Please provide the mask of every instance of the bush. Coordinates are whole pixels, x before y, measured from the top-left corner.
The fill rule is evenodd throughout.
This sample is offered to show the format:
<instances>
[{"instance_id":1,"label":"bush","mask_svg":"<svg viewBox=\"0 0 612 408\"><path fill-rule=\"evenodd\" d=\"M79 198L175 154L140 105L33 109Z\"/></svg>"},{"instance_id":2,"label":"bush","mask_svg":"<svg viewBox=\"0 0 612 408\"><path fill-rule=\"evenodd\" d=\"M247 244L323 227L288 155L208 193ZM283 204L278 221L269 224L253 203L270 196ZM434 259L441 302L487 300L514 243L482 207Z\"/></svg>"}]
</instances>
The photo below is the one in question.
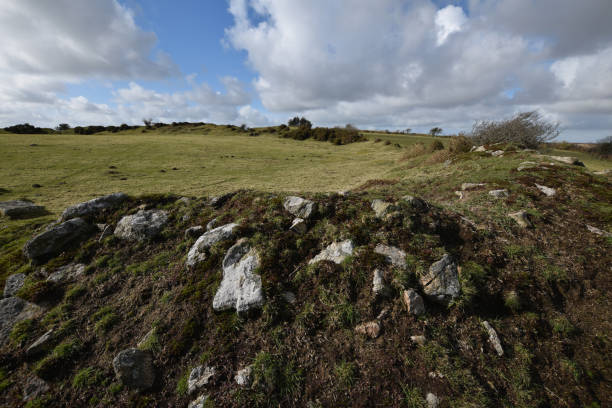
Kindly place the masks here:
<instances>
[{"instance_id":1,"label":"bush","mask_svg":"<svg viewBox=\"0 0 612 408\"><path fill-rule=\"evenodd\" d=\"M311 138L318 141L328 141L337 145L342 145L366 140L356 129L338 128L325 128L319 127L314 129L303 127L299 127L299 128L291 130L282 134L283 138L291 138L297 140L305 140Z\"/></svg>"},{"instance_id":2,"label":"bush","mask_svg":"<svg viewBox=\"0 0 612 408\"><path fill-rule=\"evenodd\" d=\"M473 145L471 141L465 135L459 134L461 135L451 137L448 148L451 153L465 153L470 151Z\"/></svg>"},{"instance_id":3,"label":"bush","mask_svg":"<svg viewBox=\"0 0 612 408\"><path fill-rule=\"evenodd\" d=\"M590 149L590 153L595 154L595 155L603 158L608 159L612 158L612 136L608 136L598 141L596 145Z\"/></svg>"},{"instance_id":4,"label":"bush","mask_svg":"<svg viewBox=\"0 0 612 408\"><path fill-rule=\"evenodd\" d=\"M304 117L300 118L296 116L288 121L288 125L291 126L309 129L312 127L312 123Z\"/></svg>"},{"instance_id":5,"label":"bush","mask_svg":"<svg viewBox=\"0 0 612 408\"><path fill-rule=\"evenodd\" d=\"M438 127L433 127L435 128L430 129L429 134L434 137L437 136L442 133L442 129Z\"/></svg>"},{"instance_id":6,"label":"bush","mask_svg":"<svg viewBox=\"0 0 612 408\"><path fill-rule=\"evenodd\" d=\"M477 122L473 125L471 137L474 143L478 145L488 145L498 143L515 143L526 148L537 148L540 144L551 140L555 138L559 135L559 123L555 123L547 121L536 111L520 113L510 119L499 121L483 121Z\"/></svg>"},{"instance_id":7,"label":"bush","mask_svg":"<svg viewBox=\"0 0 612 408\"><path fill-rule=\"evenodd\" d=\"M44 134L49 133L45 129L33 126L28 123L23 123L25 124L20 124L4 128L4 130L11 133L20 134Z\"/></svg>"},{"instance_id":8,"label":"bush","mask_svg":"<svg viewBox=\"0 0 612 408\"><path fill-rule=\"evenodd\" d=\"M444 146L441 141L437 140L433 142L432 143L429 150L432 152L445 149L444 148Z\"/></svg>"}]
</instances>

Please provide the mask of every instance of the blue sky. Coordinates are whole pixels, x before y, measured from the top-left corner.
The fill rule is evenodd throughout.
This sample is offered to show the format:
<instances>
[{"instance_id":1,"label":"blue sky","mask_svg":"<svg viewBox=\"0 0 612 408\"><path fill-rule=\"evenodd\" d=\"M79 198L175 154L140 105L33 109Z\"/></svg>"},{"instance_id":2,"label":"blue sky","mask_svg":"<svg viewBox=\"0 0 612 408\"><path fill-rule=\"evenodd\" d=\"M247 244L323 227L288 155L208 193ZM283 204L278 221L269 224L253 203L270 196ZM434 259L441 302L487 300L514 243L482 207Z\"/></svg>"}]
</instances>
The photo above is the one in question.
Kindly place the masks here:
<instances>
[{"instance_id":1,"label":"blue sky","mask_svg":"<svg viewBox=\"0 0 612 408\"><path fill-rule=\"evenodd\" d=\"M406 129L425 131L435 126L442 127L447 134L470 130L474 121L507 118L521 111L538 110L548 119L561 123L563 140L593 141L612 133L612 9L609 0L471 0L453 1L431 0L191 0L177 1L111 0L57 0L47 3L36 0L4 0L0 4L0 126L26 122L49 127L65 121L72 125L140 123L144 117L159 121L197 121L257 125L280 124L296 114L306 116L317 125L332 126L350 123L365 129Z\"/></svg>"}]
</instances>

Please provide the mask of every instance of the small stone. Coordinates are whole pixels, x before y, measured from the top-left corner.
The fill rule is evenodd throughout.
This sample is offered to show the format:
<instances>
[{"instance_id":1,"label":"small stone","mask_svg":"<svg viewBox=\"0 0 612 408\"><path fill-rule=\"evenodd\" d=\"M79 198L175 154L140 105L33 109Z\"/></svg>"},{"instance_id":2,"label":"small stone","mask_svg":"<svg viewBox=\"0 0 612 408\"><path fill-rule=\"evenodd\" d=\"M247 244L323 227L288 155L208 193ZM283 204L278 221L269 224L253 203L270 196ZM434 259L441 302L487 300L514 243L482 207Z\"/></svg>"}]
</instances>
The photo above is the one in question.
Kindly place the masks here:
<instances>
[{"instance_id":1,"label":"small stone","mask_svg":"<svg viewBox=\"0 0 612 408\"><path fill-rule=\"evenodd\" d=\"M483 144L482 146L474 147L473 146L473 151L476 152L485 152L486 150L485 146Z\"/></svg>"},{"instance_id":2,"label":"small stone","mask_svg":"<svg viewBox=\"0 0 612 408\"><path fill-rule=\"evenodd\" d=\"M214 367L208 367L198 366L193 369L190 374L188 381L188 394L190 395L198 391L206 385L207 385L210 379L214 376L216 371Z\"/></svg>"},{"instance_id":3,"label":"small stone","mask_svg":"<svg viewBox=\"0 0 612 408\"><path fill-rule=\"evenodd\" d=\"M525 211L520 211L513 213L509 213L508 216L516 221L519 225L520 226L524 228L528 228L532 226L532 225L529 219L528 213Z\"/></svg>"},{"instance_id":4,"label":"small stone","mask_svg":"<svg viewBox=\"0 0 612 408\"><path fill-rule=\"evenodd\" d=\"M4 344L8 338L14 325L20 321L34 317L40 313L42 309L38 306L16 297L10 297L0 300L0 347Z\"/></svg>"},{"instance_id":5,"label":"small stone","mask_svg":"<svg viewBox=\"0 0 612 408\"><path fill-rule=\"evenodd\" d=\"M26 349L26 354L31 355L39 354L46 349L50 348L50 342L53 338L53 333L55 332L51 329L45 333Z\"/></svg>"},{"instance_id":6,"label":"small stone","mask_svg":"<svg viewBox=\"0 0 612 408\"><path fill-rule=\"evenodd\" d=\"M178 204L189 205L191 201L188 197L182 197L176 200L177 205ZM174 167L173 171L175 169Z\"/></svg>"},{"instance_id":7,"label":"small stone","mask_svg":"<svg viewBox=\"0 0 612 408\"><path fill-rule=\"evenodd\" d=\"M533 169L538 168L538 164L534 162L530 161L525 161L527 162L522 162L517 169L517 171L521 171Z\"/></svg>"},{"instance_id":8,"label":"small stone","mask_svg":"<svg viewBox=\"0 0 612 408\"><path fill-rule=\"evenodd\" d=\"M49 387L47 383L43 380L37 377L30 377L26 382L24 389L24 396L23 401L25 402L38 397L42 395L48 391Z\"/></svg>"},{"instance_id":9,"label":"small stone","mask_svg":"<svg viewBox=\"0 0 612 408\"><path fill-rule=\"evenodd\" d=\"M377 218L381 218L385 216L392 208L392 203L386 202L380 199L376 199L371 202L371 207L374 211Z\"/></svg>"},{"instance_id":10,"label":"small stone","mask_svg":"<svg viewBox=\"0 0 612 408\"><path fill-rule=\"evenodd\" d=\"M455 191L454 194L458 196L459 200L462 200L464 197L464 193L461 191Z\"/></svg>"},{"instance_id":11,"label":"small stone","mask_svg":"<svg viewBox=\"0 0 612 408\"><path fill-rule=\"evenodd\" d=\"M324 260L331 261L337 264L342 263L348 256L352 255L354 249L354 245L351 239L339 242L334 242L328 246L312 259L308 262L311 264Z\"/></svg>"},{"instance_id":12,"label":"small stone","mask_svg":"<svg viewBox=\"0 0 612 408\"><path fill-rule=\"evenodd\" d=\"M0 215L5 216L11 219L28 218L35 217L42 214L46 211L43 206L36 205L32 202L19 200L10 201L0 202Z\"/></svg>"},{"instance_id":13,"label":"small stone","mask_svg":"<svg viewBox=\"0 0 612 408\"><path fill-rule=\"evenodd\" d=\"M587 228L589 232L602 236L607 237L607 238L612 237L612 233L610 233L589 225L586 225Z\"/></svg>"},{"instance_id":14,"label":"small stone","mask_svg":"<svg viewBox=\"0 0 612 408\"><path fill-rule=\"evenodd\" d=\"M372 339L376 338L380 335L381 327L379 321L371 321L369 322L363 323L355 327L355 331L360 334L366 335Z\"/></svg>"},{"instance_id":15,"label":"small stone","mask_svg":"<svg viewBox=\"0 0 612 408\"><path fill-rule=\"evenodd\" d=\"M296 300L297 300L295 295L293 292L287 291L285 292L283 292L281 296L282 296L285 301L286 302L290 304L295 304Z\"/></svg>"},{"instance_id":16,"label":"small stone","mask_svg":"<svg viewBox=\"0 0 612 408\"><path fill-rule=\"evenodd\" d=\"M403 292L403 301L407 308L408 313L414 315L421 315L425 313L425 308L423 299L414 289L408 289Z\"/></svg>"},{"instance_id":17,"label":"small stone","mask_svg":"<svg viewBox=\"0 0 612 408\"><path fill-rule=\"evenodd\" d=\"M204 408L210 396L206 395L200 395L198 398L192 401L188 404L188 408Z\"/></svg>"},{"instance_id":18,"label":"small stone","mask_svg":"<svg viewBox=\"0 0 612 408\"><path fill-rule=\"evenodd\" d=\"M577 157L555 156L547 156L550 158L557 161L572 165L583 166L584 168L584 163L581 162Z\"/></svg>"},{"instance_id":19,"label":"small stone","mask_svg":"<svg viewBox=\"0 0 612 408\"><path fill-rule=\"evenodd\" d=\"M544 194L548 197L551 197L555 195L556 194L556 190L552 188L537 184L536 182L535 185L543 194Z\"/></svg>"},{"instance_id":20,"label":"small stone","mask_svg":"<svg viewBox=\"0 0 612 408\"><path fill-rule=\"evenodd\" d=\"M185 232L185 238L197 238L201 236L204 232L205 231L203 227L201 226L195 226L188 228Z\"/></svg>"},{"instance_id":21,"label":"small stone","mask_svg":"<svg viewBox=\"0 0 612 408\"><path fill-rule=\"evenodd\" d=\"M598 175L607 175L612 174L612 169L604 169L606 170L597 171L593 172L593 174Z\"/></svg>"},{"instance_id":22,"label":"small stone","mask_svg":"<svg viewBox=\"0 0 612 408\"><path fill-rule=\"evenodd\" d=\"M206 259L206 251L212 246L218 242L225 240L231 239L234 237L235 231L239 224L231 223L213 229L201 235L196 241L190 249L187 256L186 265L189 267L193 267Z\"/></svg>"},{"instance_id":23,"label":"small stone","mask_svg":"<svg viewBox=\"0 0 612 408\"><path fill-rule=\"evenodd\" d=\"M248 366L240 370L238 370L234 378L237 384L242 387L250 387L252 379L252 372L253 370L251 366Z\"/></svg>"},{"instance_id":24,"label":"small stone","mask_svg":"<svg viewBox=\"0 0 612 408\"><path fill-rule=\"evenodd\" d=\"M154 384L155 374L153 364L153 357L151 352L139 350L135 348L130 348L119 352L113 360L113 368L117 378L120 382L129 388L142 389L150 388Z\"/></svg>"},{"instance_id":25,"label":"small stone","mask_svg":"<svg viewBox=\"0 0 612 408\"><path fill-rule=\"evenodd\" d=\"M300 235L304 234L307 230L307 226L305 220L301 218L298 218L294 219L290 228L288 229L293 232L299 235Z\"/></svg>"},{"instance_id":26,"label":"small stone","mask_svg":"<svg viewBox=\"0 0 612 408\"><path fill-rule=\"evenodd\" d=\"M428 207L428 206L427 202L420 198L412 196L413 195L406 195L401 198L409 204L415 209L421 211L425 211Z\"/></svg>"},{"instance_id":27,"label":"small stone","mask_svg":"<svg viewBox=\"0 0 612 408\"><path fill-rule=\"evenodd\" d=\"M283 205L286 210L290 213L297 217L305 219L309 219L313 215L316 210L316 205L313 201L304 199L300 197L292 196L288 196L285 200Z\"/></svg>"},{"instance_id":28,"label":"small stone","mask_svg":"<svg viewBox=\"0 0 612 408\"><path fill-rule=\"evenodd\" d=\"M414 335L410 337L412 342L422 346L423 345L426 343L426 337L423 335Z\"/></svg>"},{"instance_id":29,"label":"small stone","mask_svg":"<svg viewBox=\"0 0 612 408\"><path fill-rule=\"evenodd\" d=\"M435 301L443 304L447 304L459 295L461 287L458 277L457 267L449 254L445 254L441 259L430 266L428 273L420 278L424 293Z\"/></svg>"},{"instance_id":30,"label":"small stone","mask_svg":"<svg viewBox=\"0 0 612 408\"><path fill-rule=\"evenodd\" d=\"M54 282L65 282L69 281L74 280L83 274L87 265L81 264L72 263L61 267L47 277L47 281Z\"/></svg>"},{"instance_id":31,"label":"small stone","mask_svg":"<svg viewBox=\"0 0 612 408\"><path fill-rule=\"evenodd\" d=\"M25 281L26 275L21 273L15 274L9 276L6 280L3 295L4 298L14 296L17 291L23 287Z\"/></svg>"},{"instance_id":32,"label":"small stone","mask_svg":"<svg viewBox=\"0 0 612 408\"><path fill-rule=\"evenodd\" d=\"M502 150L498 150L491 152L491 155L494 157L501 157L504 153L504 151Z\"/></svg>"},{"instance_id":33,"label":"small stone","mask_svg":"<svg viewBox=\"0 0 612 408\"><path fill-rule=\"evenodd\" d=\"M372 291L375 297L380 296L384 296L388 294L388 288L385 283L383 271L379 269L375 269L373 274Z\"/></svg>"},{"instance_id":34,"label":"small stone","mask_svg":"<svg viewBox=\"0 0 612 408\"><path fill-rule=\"evenodd\" d=\"M461 188L462 191L467 191L479 189L487 185L484 183L462 183Z\"/></svg>"},{"instance_id":35,"label":"small stone","mask_svg":"<svg viewBox=\"0 0 612 408\"><path fill-rule=\"evenodd\" d=\"M152 239L159 235L162 229L168 221L168 215L166 211L158 210L139 210L136 214L125 216L120 220L115 229L114 234L121 238L132 241L143 241Z\"/></svg>"},{"instance_id":36,"label":"small stone","mask_svg":"<svg viewBox=\"0 0 612 408\"><path fill-rule=\"evenodd\" d=\"M426 400L428 407L429 408L437 408L439 405L439 400L437 396L432 393L428 393L426 396Z\"/></svg>"},{"instance_id":37,"label":"small stone","mask_svg":"<svg viewBox=\"0 0 612 408\"><path fill-rule=\"evenodd\" d=\"M397 247L382 245L384 244L378 244L373 251L376 253L385 256L386 260L394 266L401 268L406 268L407 265L406 260L406 253L398 248Z\"/></svg>"},{"instance_id":38,"label":"small stone","mask_svg":"<svg viewBox=\"0 0 612 408\"><path fill-rule=\"evenodd\" d=\"M222 206L233 197L236 193L235 192L231 192L226 194L212 198L209 203L213 208L217 209L221 207Z\"/></svg>"},{"instance_id":39,"label":"small stone","mask_svg":"<svg viewBox=\"0 0 612 408\"><path fill-rule=\"evenodd\" d=\"M496 198L500 198L507 197L508 195L508 191L505 189L500 189L496 190L492 190L488 192L489 195Z\"/></svg>"},{"instance_id":40,"label":"small stone","mask_svg":"<svg viewBox=\"0 0 612 408\"><path fill-rule=\"evenodd\" d=\"M499 338L496 332L492 326L487 322L489 321L483 321L482 323L486 330L487 330L489 337L489 341L492 345L500 358L504 353Z\"/></svg>"},{"instance_id":41,"label":"small stone","mask_svg":"<svg viewBox=\"0 0 612 408\"><path fill-rule=\"evenodd\" d=\"M141 338L141 339L137 344L137 348L141 349L156 333L156 329L155 327L151 329Z\"/></svg>"}]
</instances>

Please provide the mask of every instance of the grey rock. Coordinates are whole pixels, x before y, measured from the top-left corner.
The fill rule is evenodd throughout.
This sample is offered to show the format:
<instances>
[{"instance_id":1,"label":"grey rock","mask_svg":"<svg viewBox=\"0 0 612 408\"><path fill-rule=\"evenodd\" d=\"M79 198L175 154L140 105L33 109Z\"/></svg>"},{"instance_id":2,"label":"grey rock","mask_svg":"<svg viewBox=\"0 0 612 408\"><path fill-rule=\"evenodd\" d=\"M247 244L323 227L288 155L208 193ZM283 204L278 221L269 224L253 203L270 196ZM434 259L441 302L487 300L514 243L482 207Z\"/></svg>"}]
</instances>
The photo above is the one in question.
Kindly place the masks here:
<instances>
[{"instance_id":1,"label":"grey rock","mask_svg":"<svg viewBox=\"0 0 612 408\"><path fill-rule=\"evenodd\" d=\"M384 277L383 271L379 269L375 269L373 274L372 291L375 297L388 295L389 290L385 282Z\"/></svg>"},{"instance_id":2,"label":"grey rock","mask_svg":"<svg viewBox=\"0 0 612 408\"><path fill-rule=\"evenodd\" d=\"M86 265L72 263L61 267L47 277L47 281L56 282L65 282L73 280L77 278L83 274L86 268Z\"/></svg>"},{"instance_id":3,"label":"grey rock","mask_svg":"<svg viewBox=\"0 0 612 408\"><path fill-rule=\"evenodd\" d=\"M24 394L23 401L25 402L30 400L41 396L49 390L48 384L43 380L38 377L33 376L27 379L24 387L23 394Z\"/></svg>"},{"instance_id":4,"label":"grey rock","mask_svg":"<svg viewBox=\"0 0 612 408\"><path fill-rule=\"evenodd\" d=\"M603 236L608 238L611 237L612 237L612 233L605 231L589 225L586 225L588 231L597 235Z\"/></svg>"},{"instance_id":5,"label":"grey rock","mask_svg":"<svg viewBox=\"0 0 612 408\"><path fill-rule=\"evenodd\" d=\"M296 296L293 292L287 291L285 293L284 291L281 295L286 302L290 304L295 304L296 300Z\"/></svg>"},{"instance_id":6,"label":"grey rock","mask_svg":"<svg viewBox=\"0 0 612 408\"><path fill-rule=\"evenodd\" d=\"M461 188L462 191L467 191L479 189L487 185L484 183L462 183Z\"/></svg>"},{"instance_id":7,"label":"grey rock","mask_svg":"<svg viewBox=\"0 0 612 408\"><path fill-rule=\"evenodd\" d=\"M494 348L499 357L503 356L504 352L497 334L493 327L487 322L489 321L483 321L482 323L486 330L487 330L489 338L489 342L491 343Z\"/></svg>"},{"instance_id":8,"label":"grey rock","mask_svg":"<svg viewBox=\"0 0 612 408\"><path fill-rule=\"evenodd\" d=\"M538 168L538 164L534 162L530 161L525 161L527 162L522 162L517 169L517 171L523 171L527 170L534 169Z\"/></svg>"},{"instance_id":9,"label":"grey rock","mask_svg":"<svg viewBox=\"0 0 612 408\"><path fill-rule=\"evenodd\" d=\"M394 266L401 268L406 268L407 265L406 260L406 253L398 248L397 247L382 245L384 244L379 244L375 247L374 252L385 256L386 260Z\"/></svg>"},{"instance_id":10,"label":"grey rock","mask_svg":"<svg viewBox=\"0 0 612 408\"><path fill-rule=\"evenodd\" d=\"M72 218L89 216L99 212L105 209L116 207L128 199L127 195L123 193L116 193L100 197L81 203L69 207L65 209L60 218L60 221L65 221Z\"/></svg>"},{"instance_id":11,"label":"grey rock","mask_svg":"<svg viewBox=\"0 0 612 408\"><path fill-rule=\"evenodd\" d=\"M216 371L214 367L207 367L200 366L193 368L188 379L188 394L193 394L201 389L208 384L209 380L214 376Z\"/></svg>"},{"instance_id":12,"label":"grey rock","mask_svg":"<svg viewBox=\"0 0 612 408\"><path fill-rule=\"evenodd\" d=\"M551 197L555 195L556 194L556 190L552 188L537 184L536 182L535 185L543 194L544 194L548 197Z\"/></svg>"},{"instance_id":13,"label":"grey rock","mask_svg":"<svg viewBox=\"0 0 612 408\"><path fill-rule=\"evenodd\" d=\"M382 218L389 212L393 209L393 204L379 199L374 199L371 204L371 207L374 212L376 217L378 218Z\"/></svg>"},{"instance_id":14,"label":"grey rock","mask_svg":"<svg viewBox=\"0 0 612 408\"><path fill-rule=\"evenodd\" d=\"M307 230L307 226L305 220L301 218L295 218L292 223L289 230L299 235L303 235Z\"/></svg>"},{"instance_id":15,"label":"grey rock","mask_svg":"<svg viewBox=\"0 0 612 408\"><path fill-rule=\"evenodd\" d=\"M25 350L28 355L33 355L38 354L50 347L51 340L53 340L54 329L50 329L40 337Z\"/></svg>"},{"instance_id":16,"label":"grey rock","mask_svg":"<svg viewBox=\"0 0 612 408\"><path fill-rule=\"evenodd\" d=\"M327 260L339 264L343 262L348 256L352 255L354 249L354 245L352 240L347 240L339 242L334 242L328 246L308 262L311 264L321 261Z\"/></svg>"},{"instance_id":17,"label":"grey rock","mask_svg":"<svg viewBox=\"0 0 612 408\"><path fill-rule=\"evenodd\" d=\"M403 300L409 314L416 315L421 315L425 313L425 307L423 299L414 289L408 289L403 292Z\"/></svg>"},{"instance_id":18,"label":"grey rock","mask_svg":"<svg viewBox=\"0 0 612 408\"><path fill-rule=\"evenodd\" d=\"M14 274L9 276L6 280L3 294L4 298L13 296L24 284L26 275L21 273L19 274Z\"/></svg>"},{"instance_id":19,"label":"grey rock","mask_svg":"<svg viewBox=\"0 0 612 408\"><path fill-rule=\"evenodd\" d=\"M234 378L237 384L242 387L250 387L252 380L252 373L253 369L251 365L237 371L235 376Z\"/></svg>"},{"instance_id":20,"label":"grey rock","mask_svg":"<svg viewBox=\"0 0 612 408\"><path fill-rule=\"evenodd\" d=\"M531 222L529 219L528 213L525 211L517 211L519 212L509 213L508 216L516 221L519 225L520 226L524 228L528 228L532 226Z\"/></svg>"},{"instance_id":21,"label":"grey rock","mask_svg":"<svg viewBox=\"0 0 612 408\"><path fill-rule=\"evenodd\" d=\"M215 218L213 219L207 223L206 227L206 231L210 231L216 227L219 219Z\"/></svg>"},{"instance_id":22,"label":"grey rock","mask_svg":"<svg viewBox=\"0 0 612 408\"><path fill-rule=\"evenodd\" d=\"M555 156L547 156L550 158L557 161L572 165L583 166L584 166L584 162L583 164L577 157Z\"/></svg>"},{"instance_id":23,"label":"grey rock","mask_svg":"<svg viewBox=\"0 0 612 408\"><path fill-rule=\"evenodd\" d=\"M439 404L439 400L437 396L432 393L428 393L426 396L426 400L428 408L438 408Z\"/></svg>"},{"instance_id":24,"label":"grey rock","mask_svg":"<svg viewBox=\"0 0 612 408\"><path fill-rule=\"evenodd\" d=\"M502 150L498 150L491 152L491 155L495 157L501 157L504 153L504 151Z\"/></svg>"},{"instance_id":25,"label":"grey rock","mask_svg":"<svg viewBox=\"0 0 612 408\"><path fill-rule=\"evenodd\" d=\"M0 346L4 344L8 338L14 325L20 321L34 317L40 313L42 309L38 306L16 297L10 297L0 300Z\"/></svg>"},{"instance_id":26,"label":"grey rock","mask_svg":"<svg viewBox=\"0 0 612 408\"><path fill-rule=\"evenodd\" d=\"M253 272L260 266L260 261L259 256L255 250L251 248L246 239L241 239L233 246L228 251L223 261L223 278L213 300L213 309L218 311L235 308L238 313L246 312L252 308L260 308L264 303L264 296L262 286L261 277Z\"/></svg>"},{"instance_id":27,"label":"grey rock","mask_svg":"<svg viewBox=\"0 0 612 408\"><path fill-rule=\"evenodd\" d=\"M447 304L458 296L460 292L460 283L458 277L457 267L449 254L445 254L442 259L432 264L429 269L428 273L421 277L420 279L425 295L437 302Z\"/></svg>"},{"instance_id":28,"label":"grey rock","mask_svg":"<svg viewBox=\"0 0 612 408\"><path fill-rule=\"evenodd\" d=\"M210 201L209 203L213 208L217 209L224 205L227 202L237 193L235 192L231 192L220 196L213 197Z\"/></svg>"},{"instance_id":29,"label":"grey rock","mask_svg":"<svg viewBox=\"0 0 612 408\"><path fill-rule=\"evenodd\" d=\"M232 223L210 230L199 237L189 251L187 256L186 265L189 267L193 267L206 259L206 251L215 244L221 241L230 239L234 237L235 229L240 225Z\"/></svg>"},{"instance_id":30,"label":"grey rock","mask_svg":"<svg viewBox=\"0 0 612 408\"><path fill-rule=\"evenodd\" d=\"M474 146L471 150L471 151L478 152L485 152L486 150L485 146L477 146L479 147Z\"/></svg>"},{"instance_id":31,"label":"grey rock","mask_svg":"<svg viewBox=\"0 0 612 408\"><path fill-rule=\"evenodd\" d=\"M286 210L290 213L297 217L305 219L309 219L313 215L316 210L316 205L313 201L304 199L300 197L292 196L288 196L285 200L283 205Z\"/></svg>"},{"instance_id":32,"label":"grey rock","mask_svg":"<svg viewBox=\"0 0 612 408\"><path fill-rule=\"evenodd\" d=\"M154 238L159 235L161 231L167 222L168 218L167 212L162 210L139 210L136 214L125 216L120 220L115 229L114 234L120 238L132 241L144 241Z\"/></svg>"},{"instance_id":33,"label":"grey rock","mask_svg":"<svg viewBox=\"0 0 612 408\"><path fill-rule=\"evenodd\" d=\"M185 238L197 238L204 234L205 230L202 226L194 226L187 229L184 234Z\"/></svg>"},{"instance_id":34,"label":"grey rock","mask_svg":"<svg viewBox=\"0 0 612 408\"><path fill-rule=\"evenodd\" d=\"M74 218L52 227L28 241L24 247L24 254L35 263L39 262L57 255L70 245L79 243L87 239L93 231L93 227L80 218Z\"/></svg>"},{"instance_id":35,"label":"grey rock","mask_svg":"<svg viewBox=\"0 0 612 408\"><path fill-rule=\"evenodd\" d=\"M122 384L129 388L140 389L145 389L149 388L153 385L155 378L155 374L153 364L153 357L150 351L144 351L134 348L131 348L120 351L113 360L113 368L117 378Z\"/></svg>"},{"instance_id":36,"label":"grey rock","mask_svg":"<svg viewBox=\"0 0 612 408\"><path fill-rule=\"evenodd\" d=\"M28 201L14 200L8 201L0 202L0 215L5 216L12 219L25 218L35 217L41 215L45 212L44 206L40 206Z\"/></svg>"},{"instance_id":37,"label":"grey rock","mask_svg":"<svg viewBox=\"0 0 612 408\"><path fill-rule=\"evenodd\" d=\"M422 346L423 345L426 343L426 337L423 335L414 335L410 337L412 342Z\"/></svg>"},{"instance_id":38,"label":"grey rock","mask_svg":"<svg viewBox=\"0 0 612 408\"><path fill-rule=\"evenodd\" d=\"M379 321L376 320L364 323L363 323L355 327L355 332L365 335L373 339L379 337L381 330L381 326Z\"/></svg>"},{"instance_id":39,"label":"grey rock","mask_svg":"<svg viewBox=\"0 0 612 408\"><path fill-rule=\"evenodd\" d=\"M604 169L606 170L597 171L593 172L593 174L598 175L607 175L612 174L612 169Z\"/></svg>"},{"instance_id":40,"label":"grey rock","mask_svg":"<svg viewBox=\"0 0 612 408\"><path fill-rule=\"evenodd\" d=\"M188 404L188 408L204 408L210 396L206 395L200 395L198 398L192 401Z\"/></svg>"},{"instance_id":41,"label":"grey rock","mask_svg":"<svg viewBox=\"0 0 612 408\"><path fill-rule=\"evenodd\" d=\"M508 195L508 191L505 189L500 189L496 190L492 190L488 192L489 195L496 198L500 198L507 197Z\"/></svg>"}]
</instances>

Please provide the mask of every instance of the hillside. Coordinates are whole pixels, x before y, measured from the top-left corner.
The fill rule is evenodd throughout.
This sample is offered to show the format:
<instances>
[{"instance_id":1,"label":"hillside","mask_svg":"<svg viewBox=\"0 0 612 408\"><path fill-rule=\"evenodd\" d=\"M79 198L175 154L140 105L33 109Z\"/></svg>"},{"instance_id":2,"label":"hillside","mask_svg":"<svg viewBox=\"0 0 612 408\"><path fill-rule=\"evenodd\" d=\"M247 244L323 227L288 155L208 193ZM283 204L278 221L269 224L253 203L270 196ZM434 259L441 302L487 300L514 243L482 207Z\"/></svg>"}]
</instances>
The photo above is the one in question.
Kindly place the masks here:
<instances>
[{"instance_id":1,"label":"hillside","mask_svg":"<svg viewBox=\"0 0 612 408\"><path fill-rule=\"evenodd\" d=\"M0 404L4 406L197 406L238 406L575 407L605 407L611 403L611 312L612 182L609 174L595 174L611 163L589 158L585 167L510 146L490 146L468 153L421 149L413 143L388 144L370 141L338 146L325 142L286 140L264 132L256 136L212 128L207 131L169 133L132 131L115 135L0 135L4 145L0 202L26 197L49 210L25 219L0 218L0 285L16 281L14 295L1 301ZM117 195L64 211L66 207L119 190L128 195ZM23 273L22 282L9 276Z\"/></svg>"}]
</instances>

